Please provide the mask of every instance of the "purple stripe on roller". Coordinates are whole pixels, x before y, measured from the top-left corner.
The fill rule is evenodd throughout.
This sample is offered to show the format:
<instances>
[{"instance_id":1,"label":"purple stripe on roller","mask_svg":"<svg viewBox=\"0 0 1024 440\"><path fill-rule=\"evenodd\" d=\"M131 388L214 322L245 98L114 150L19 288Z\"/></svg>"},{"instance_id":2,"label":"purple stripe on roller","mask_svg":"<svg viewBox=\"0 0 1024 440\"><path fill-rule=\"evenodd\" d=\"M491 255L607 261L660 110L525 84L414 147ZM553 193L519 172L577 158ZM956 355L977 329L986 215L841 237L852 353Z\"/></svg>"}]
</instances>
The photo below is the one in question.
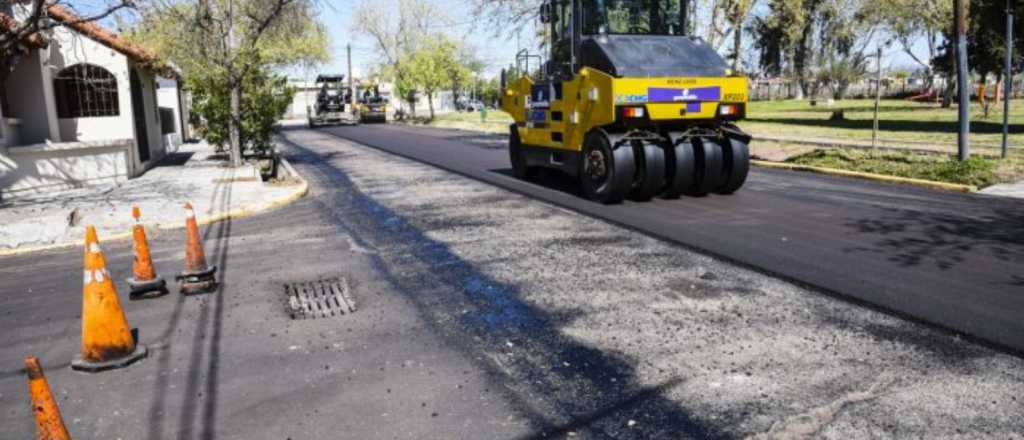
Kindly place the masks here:
<instances>
[{"instance_id":1,"label":"purple stripe on roller","mask_svg":"<svg viewBox=\"0 0 1024 440\"><path fill-rule=\"evenodd\" d=\"M700 102L688 102L686 105L686 112L689 113L698 113L701 111L702 105Z\"/></svg>"},{"instance_id":2,"label":"purple stripe on roller","mask_svg":"<svg viewBox=\"0 0 1024 440\"><path fill-rule=\"evenodd\" d=\"M711 87L704 87L684 89L666 88L660 88L652 87L648 89L649 102L681 102L704 101L717 101L721 99L721 87L717 86Z\"/></svg>"}]
</instances>

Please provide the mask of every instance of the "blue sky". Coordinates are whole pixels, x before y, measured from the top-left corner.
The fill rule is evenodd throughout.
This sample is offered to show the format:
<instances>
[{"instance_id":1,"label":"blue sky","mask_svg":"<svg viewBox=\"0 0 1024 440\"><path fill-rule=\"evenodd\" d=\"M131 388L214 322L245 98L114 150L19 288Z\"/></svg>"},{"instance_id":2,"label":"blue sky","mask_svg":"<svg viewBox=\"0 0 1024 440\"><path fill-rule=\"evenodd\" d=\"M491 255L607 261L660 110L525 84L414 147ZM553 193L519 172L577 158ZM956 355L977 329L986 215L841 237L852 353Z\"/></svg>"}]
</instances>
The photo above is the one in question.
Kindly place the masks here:
<instances>
[{"instance_id":1,"label":"blue sky","mask_svg":"<svg viewBox=\"0 0 1024 440\"><path fill-rule=\"evenodd\" d=\"M466 1L448 0L433 0L439 11L443 11L452 26L442 26L443 20L439 18L439 29L466 44L475 48L478 57L488 64L487 76L496 76L502 67L513 63L517 47L516 37L494 37L492 32L477 24ZM327 25L332 44L333 61L326 66L320 67L319 71L345 73L347 69L345 48L348 43L353 44L353 68L357 77L378 60L373 42L367 37L353 32L351 16L353 11L359 4L359 0L341 0L322 3L321 20ZM521 33L519 45L523 47L531 47L533 31L527 28ZM382 7L391 3L390 0L379 1Z\"/></svg>"},{"instance_id":2,"label":"blue sky","mask_svg":"<svg viewBox=\"0 0 1024 440\"><path fill-rule=\"evenodd\" d=\"M439 29L475 48L478 56L488 63L487 76L496 76L501 68L514 62L514 58L518 48L525 47L536 50L536 42L533 38L532 26L521 32L518 44L515 37L494 36L491 30L476 22L465 0L432 0L439 10L443 12L447 20L438 19ZM335 58L329 65L321 67L317 71L345 73L346 69L345 45L349 43L353 44L353 66L357 77L378 60L373 42L368 38L352 31L351 11L359 4L360 0L338 0L323 3L321 20L327 24L333 47L332 52ZM916 64L902 51L900 45L894 44L885 51L884 64L886 68L916 68ZM923 56L926 52L923 42L919 42L917 52ZM393 4L391 0L383 0L378 2L383 8ZM292 75L304 75L299 72L292 72ZM444 26L445 21L454 25ZM314 76L318 72L309 72Z\"/></svg>"}]
</instances>

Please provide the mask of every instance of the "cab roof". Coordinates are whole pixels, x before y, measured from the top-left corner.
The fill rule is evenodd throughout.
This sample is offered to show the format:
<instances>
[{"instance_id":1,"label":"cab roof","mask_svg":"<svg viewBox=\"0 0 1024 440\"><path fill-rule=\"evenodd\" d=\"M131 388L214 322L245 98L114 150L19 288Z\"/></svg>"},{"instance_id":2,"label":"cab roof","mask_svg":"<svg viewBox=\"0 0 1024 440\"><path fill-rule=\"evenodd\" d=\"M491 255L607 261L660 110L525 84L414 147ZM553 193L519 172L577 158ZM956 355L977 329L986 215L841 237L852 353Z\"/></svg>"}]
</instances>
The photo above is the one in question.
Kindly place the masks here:
<instances>
[{"instance_id":1,"label":"cab roof","mask_svg":"<svg viewBox=\"0 0 1024 440\"><path fill-rule=\"evenodd\" d=\"M316 79L316 83L335 82L339 82L344 81L345 75L339 74L321 74L323 75L318 75Z\"/></svg>"}]
</instances>

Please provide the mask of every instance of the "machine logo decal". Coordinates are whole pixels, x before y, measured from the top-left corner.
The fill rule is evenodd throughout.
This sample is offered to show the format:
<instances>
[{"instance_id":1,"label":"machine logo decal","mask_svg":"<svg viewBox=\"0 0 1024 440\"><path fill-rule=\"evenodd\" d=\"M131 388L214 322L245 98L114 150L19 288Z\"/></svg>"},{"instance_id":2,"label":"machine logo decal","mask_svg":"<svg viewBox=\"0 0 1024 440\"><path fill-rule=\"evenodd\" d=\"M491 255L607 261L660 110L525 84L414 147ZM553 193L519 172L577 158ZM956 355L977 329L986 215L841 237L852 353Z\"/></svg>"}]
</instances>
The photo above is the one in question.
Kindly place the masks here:
<instances>
[{"instance_id":1,"label":"machine logo decal","mask_svg":"<svg viewBox=\"0 0 1024 440\"><path fill-rule=\"evenodd\" d=\"M651 102L685 102L689 103L707 101L719 101L721 98L721 86L713 86L711 87L683 88L673 88L651 87L648 90L649 97ZM690 107L688 104L688 112Z\"/></svg>"},{"instance_id":2,"label":"machine logo decal","mask_svg":"<svg viewBox=\"0 0 1024 440\"><path fill-rule=\"evenodd\" d=\"M625 104L644 103L648 102L648 95L616 95L615 99L617 104Z\"/></svg>"}]
</instances>

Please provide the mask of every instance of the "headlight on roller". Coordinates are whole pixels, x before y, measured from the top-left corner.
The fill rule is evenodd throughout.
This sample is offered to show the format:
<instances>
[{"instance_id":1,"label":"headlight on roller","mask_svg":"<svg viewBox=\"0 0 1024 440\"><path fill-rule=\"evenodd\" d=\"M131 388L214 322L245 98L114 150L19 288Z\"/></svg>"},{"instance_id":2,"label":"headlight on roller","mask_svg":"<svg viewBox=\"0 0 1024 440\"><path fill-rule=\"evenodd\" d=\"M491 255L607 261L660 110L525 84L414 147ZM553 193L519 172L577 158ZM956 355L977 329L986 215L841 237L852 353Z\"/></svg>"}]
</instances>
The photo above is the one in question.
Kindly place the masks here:
<instances>
[{"instance_id":1,"label":"headlight on roller","mask_svg":"<svg viewBox=\"0 0 1024 440\"><path fill-rule=\"evenodd\" d=\"M738 117L741 113L741 106L737 104L720 104L719 109L719 116L728 117Z\"/></svg>"},{"instance_id":2,"label":"headlight on roller","mask_svg":"<svg viewBox=\"0 0 1024 440\"><path fill-rule=\"evenodd\" d=\"M645 111L644 107L623 107L623 116L626 118L637 118L637 119L645 117Z\"/></svg>"}]
</instances>

